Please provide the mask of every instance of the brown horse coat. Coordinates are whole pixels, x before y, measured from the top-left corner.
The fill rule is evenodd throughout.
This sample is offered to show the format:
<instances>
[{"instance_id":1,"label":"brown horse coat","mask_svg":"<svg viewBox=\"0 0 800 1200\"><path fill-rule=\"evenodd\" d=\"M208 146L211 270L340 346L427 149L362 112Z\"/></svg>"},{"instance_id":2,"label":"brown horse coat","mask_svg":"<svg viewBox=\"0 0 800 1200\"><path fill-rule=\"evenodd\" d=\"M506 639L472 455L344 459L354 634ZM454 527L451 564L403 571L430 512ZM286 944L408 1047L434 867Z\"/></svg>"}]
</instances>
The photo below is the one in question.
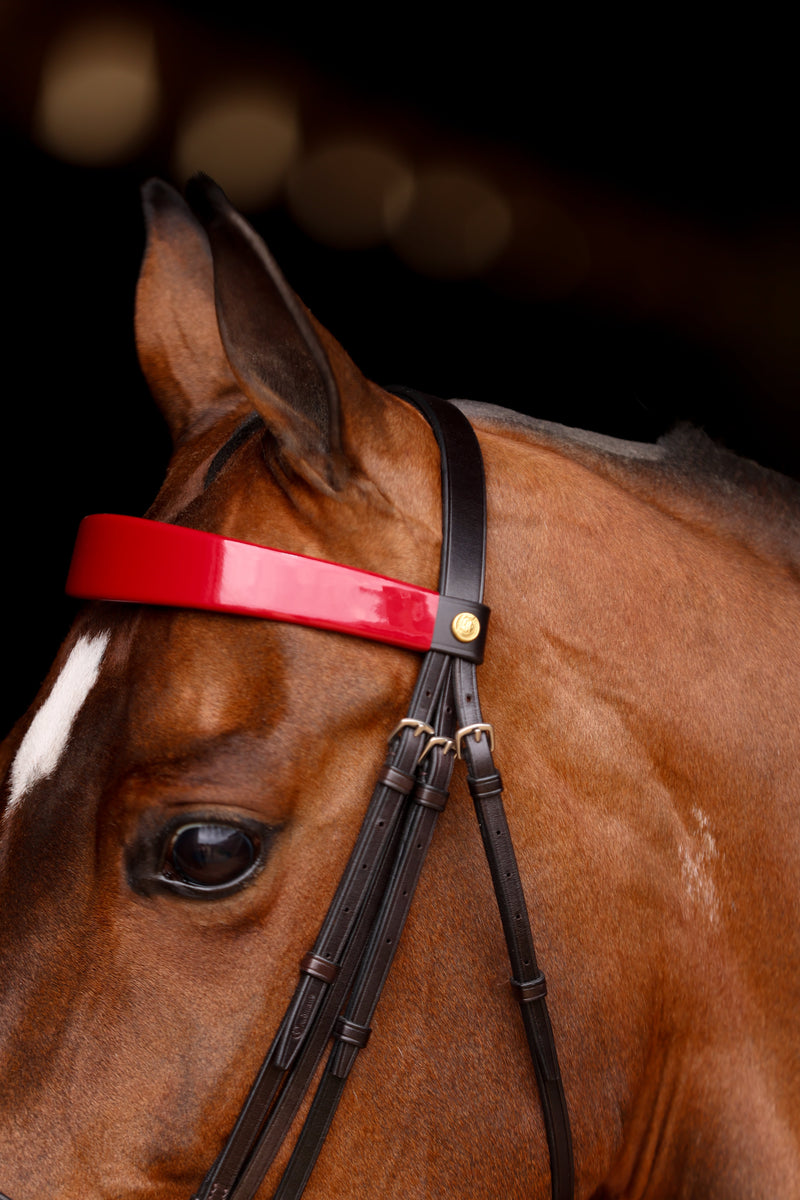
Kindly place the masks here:
<instances>
[{"instance_id":1,"label":"brown horse coat","mask_svg":"<svg viewBox=\"0 0 800 1200\"><path fill-rule=\"evenodd\" d=\"M654 447L626 445L466 404L486 458L489 510L487 601L493 611L485 664L479 670L484 714L495 726L509 819L525 883L573 1123L578 1197L800 1197L800 825L798 773L798 499L795 486L683 433ZM338 634L216 614L93 603L78 618L35 704L2 747L0 1010L0 1188L17 1200L189 1200L221 1146L276 1028L351 848L392 727L405 712L419 657ZM217 219L213 258L203 229L172 190L154 182L146 190L149 242L137 299L137 339L144 371L174 435L175 458L150 516L356 566L435 588L441 530L437 450L426 424L410 407L371 384L295 300L254 235L232 211ZM535 1084L513 999L499 921L465 783L458 769L392 975L307 1193L308 1198L546 1198L550 1171ZM185 898L156 881L166 831L185 820L242 822L259 830L263 861L245 886L214 902ZM203 479L214 456L253 409L267 429L238 447L207 488ZM271 1196L288 1146L259 1195Z\"/></svg>"}]
</instances>

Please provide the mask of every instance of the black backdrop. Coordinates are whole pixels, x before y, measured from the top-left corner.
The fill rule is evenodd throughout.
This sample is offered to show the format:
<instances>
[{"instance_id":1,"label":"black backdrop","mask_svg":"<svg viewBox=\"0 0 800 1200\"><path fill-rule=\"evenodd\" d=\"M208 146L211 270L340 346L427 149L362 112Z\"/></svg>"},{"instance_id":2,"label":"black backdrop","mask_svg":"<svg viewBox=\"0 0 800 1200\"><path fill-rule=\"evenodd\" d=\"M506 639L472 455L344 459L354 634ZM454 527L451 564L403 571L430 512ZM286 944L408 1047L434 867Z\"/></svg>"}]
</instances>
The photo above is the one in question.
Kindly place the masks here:
<instances>
[{"instance_id":1,"label":"black backdrop","mask_svg":"<svg viewBox=\"0 0 800 1200\"><path fill-rule=\"evenodd\" d=\"M676 18L616 29L597 16L591 26L531 9L528 28L498 7L473 22L442 9L376 11L367 23L341 14L312 18L303 5L281 13L230 0L223 6L192 3L131 6L229 46L246 43L297 60L332 91L345 88L356 107L382 105L459 146L475 141L554 180L590 212L609 205L618 228L632 212L645 258L659 238L677 230L675 255L686 295L718 297L705 322L701 299L689 320L629 282L621 301L613 283L554 296L489 280L444 283L415 274L384 248L348 253L319 246L296 226L281 202L252 215L296 290L372 378L503 404L552 420L649 441L678 420L692 420L737 451L795 476L800 462L798 314L800 291L795 101L788 32L763 26L679 26ZM5 661L1 734L31 701L75 609L61 594L74 530L83 513L101 510L142 513L160 483L168 452L167 438L138 372L132 334L133 291L143 244L138 187L150 174L170 175L163 143L151 144L136 161L110 169L65 164L35 146L26 123L38 69L29 29L35 20L41 39L74 5L8 3L0 16L0 135L3 147L4 403L3 468Z\"/></svg>"}]
</instances>

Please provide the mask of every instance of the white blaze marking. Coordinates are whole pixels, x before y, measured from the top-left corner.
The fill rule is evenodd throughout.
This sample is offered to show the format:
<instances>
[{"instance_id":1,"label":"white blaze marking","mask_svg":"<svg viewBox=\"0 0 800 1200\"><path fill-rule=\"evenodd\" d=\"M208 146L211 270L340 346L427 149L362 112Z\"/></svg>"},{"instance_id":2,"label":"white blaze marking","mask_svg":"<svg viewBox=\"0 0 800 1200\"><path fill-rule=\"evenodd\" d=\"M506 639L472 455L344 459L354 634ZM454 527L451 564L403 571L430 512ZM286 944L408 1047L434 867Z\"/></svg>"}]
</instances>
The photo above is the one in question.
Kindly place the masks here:
<instances>
[{"instance_id":1,"label":"white blaze marking","mask_svg":"<svg viewBox=\"0 0 800 1200\"><path fill-rule=\"evenodd\" d=\"M17 752L10 774L10 793L8 811L16 804L33 784L54 772L67 745L75 719L97 680L102 659L109 640L109 633L103 633L93 637L82 636L72 650L48 697L34 717Z\"/></svg>"}]
</instances>

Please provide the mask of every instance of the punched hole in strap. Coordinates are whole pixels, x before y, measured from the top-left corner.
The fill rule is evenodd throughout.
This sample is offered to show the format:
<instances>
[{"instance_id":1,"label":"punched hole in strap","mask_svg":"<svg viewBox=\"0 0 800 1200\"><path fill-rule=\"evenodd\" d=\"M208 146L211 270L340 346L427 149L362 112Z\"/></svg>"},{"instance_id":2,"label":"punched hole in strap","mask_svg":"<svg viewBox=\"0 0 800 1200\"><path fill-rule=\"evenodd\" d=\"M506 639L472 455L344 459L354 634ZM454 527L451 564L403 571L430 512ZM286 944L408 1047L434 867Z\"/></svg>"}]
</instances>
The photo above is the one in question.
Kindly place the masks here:
<instances>
[{"instance_id":1,"label":"punched hole in strap","mask_svg":"<svg viewBox=\"0 0 800 1200\"><path fill-rule=\"evenodd\" d=\"M547 987L544 974L540 972L538 976L531 980L521 982L514 979L509 979L519 1004L526 1004L545 997L547 993Z\"/></svg>"},{"instance_id":2,"label":"punched hole in strap","mask_svg":"<svg viewBox=\"0 0 800 1200\"><path fill-rule=\"evenodd\" d=\"M353 1022L340 1015L334 1028L334 1035L338 1040L355 1046L361 1049L366 1046L371 1034L371 1028Z\"/></svg>"},{"instance_id":3,"label":"punched hole in strap","mask_svg":"<svg viewBox=\"0 0 800 1200\"><path fill-rule=\"evenodd\" d=\"M300 972L320 979L329 984L333 983L339 972L338 965L310 952L303 957L300 966Z\"/></svg>"}]
</instances>

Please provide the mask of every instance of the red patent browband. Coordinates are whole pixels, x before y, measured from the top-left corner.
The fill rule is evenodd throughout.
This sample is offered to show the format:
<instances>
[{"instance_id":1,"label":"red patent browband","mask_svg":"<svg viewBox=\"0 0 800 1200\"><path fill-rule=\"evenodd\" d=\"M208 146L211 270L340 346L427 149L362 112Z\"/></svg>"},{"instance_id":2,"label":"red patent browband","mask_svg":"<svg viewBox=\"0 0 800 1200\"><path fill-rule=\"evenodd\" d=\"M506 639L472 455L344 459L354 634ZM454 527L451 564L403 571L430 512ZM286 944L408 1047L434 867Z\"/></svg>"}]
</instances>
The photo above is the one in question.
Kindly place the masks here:
<instances>
[{"instance_id":1,"label":"red patent browband","mask_svg":"<svg viewBox=\"0 0 800 1200\"><path fill-rule=\"evenodd\" d=\"M66 586L67 593L75 597L202 609L260 617L341 632L414 650L430 650L441 597L431 590L346 566L162 522L113 514L96 514L85 518L80 525Z\"/></svg>"}]
</instances>

